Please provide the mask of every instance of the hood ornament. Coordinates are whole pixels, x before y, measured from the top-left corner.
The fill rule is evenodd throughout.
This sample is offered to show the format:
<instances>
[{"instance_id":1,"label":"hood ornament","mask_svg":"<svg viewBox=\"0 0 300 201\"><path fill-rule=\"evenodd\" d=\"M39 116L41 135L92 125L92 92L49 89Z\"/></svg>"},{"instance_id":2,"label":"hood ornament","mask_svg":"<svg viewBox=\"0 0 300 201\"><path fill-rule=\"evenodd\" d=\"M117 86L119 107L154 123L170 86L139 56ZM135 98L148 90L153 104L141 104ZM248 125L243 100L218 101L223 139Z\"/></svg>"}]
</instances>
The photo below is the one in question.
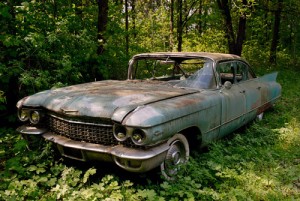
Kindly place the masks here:
<instances>
[{"instance_id":1,"label":"hood ornament","mask_svg":"<svg viewBox=\"0 0 300 201\"><path fill-rule=\"evenodd\" d=\"M74 114L78 113L78 110L74 110L65 108L60 108L63 113L66 114Z\"/></svg>"}]
</instances>

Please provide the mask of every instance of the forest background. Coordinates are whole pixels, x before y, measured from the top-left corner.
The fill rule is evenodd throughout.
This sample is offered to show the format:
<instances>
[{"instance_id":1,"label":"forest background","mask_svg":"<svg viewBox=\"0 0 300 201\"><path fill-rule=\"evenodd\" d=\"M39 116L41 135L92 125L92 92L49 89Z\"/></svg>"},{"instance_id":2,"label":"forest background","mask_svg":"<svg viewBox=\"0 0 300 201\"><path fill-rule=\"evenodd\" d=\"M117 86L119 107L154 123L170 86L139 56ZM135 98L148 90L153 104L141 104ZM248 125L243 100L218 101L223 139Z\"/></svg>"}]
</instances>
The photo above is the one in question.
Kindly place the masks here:
<instances>
[{"instance_id":1,"label":"forest background","mask_svg":"<svg viewBox=\"0 0 300 201\"><path fill-rule=\"evenodd\" d=\"M73 84L105 79L126 79L128 59L136 53L160 51L204 51L230 53L244 56L255 68L268 68L272 65L282 65L286 67L295 67L299 64L300 42L300 2L296 0L217 0L213 1L203 0L148 0L144 1L134 0L77 0L73 1L57 0L34 0L30 1L16 0L5 0L0 3L0 113L1 117L15 111L15 102L24 96L46 89Z\"/></svg>"},{"instance_id":2,"label":"forest background","mask_svg":"<svg viewBox=\"0 0 300 201\"><path fill-rule=\"evenodd\" d=\"M53 197L53 199L74 198L99 188L91 185L88 178L95 173L95 169L90 169L83 173L59 163L52 169L53 162L45 147L46 157L41 164L39 160L45 155L22 155L25 145L9 127L13 128L17 125L16 116L16 101L23 97L50 88L104 79L126 79L128 60L136 53L160 51L201 51L231 53L240 55L247 59L259 75L274 70L279 71L279 80L283 87L283 98L277 108L277 116L266 117L265 122L252 127L250 131L253 141L249 141L247 137L238 136L235 140L212 145L210 152L200 156L207 162L201 167L191 162L186 172L190 175L176 185L167 183L159 185L148 184L144 189L129 182L115 183L117 179L106 175L99 183L104 189L101 195L108 197L114 196L111 190L116 189L122 199L135 197L146 199L151 197L169 200L177 196L188 199L203 198L212 199L253 197L257 194L256 200L296 198L300 187L300 154L296 148L299 144L300 139L294 137L295 132L299 136L299 109L299 88L300 82L298 78L300 66L300 0L143 0L34 0L30 1L16 0L1 0L0 5L0 121L1 128L0 149L0 199L5 197L36 199ZM237 158L236 154L242 150L232 150L225 146L241 144L245 147L249 146L261 156L256 162L257 166L247 165L247 170L260 172L264 175L259 179L247 172L243 172L244 165L232 168L229 161L237 161L255 153L245 152ZM276 147L270 154L256 149L259 145ZM74 196L54 185L59 182L72 191ZM287 143L291 146L278 152L278 146ZM287 174L289 178L279 181L273 179ZM287 136L295 141L273 141L278 138L286 140ZM293 158L286 158L283 152L288 153L293 152ZM278 167L278 171L272 175L269 170ZM68 181L75 177L77 183L73 184ZM246 185L245 177L254 183ZM32 163L20 164L30 158ZM260 191L253 190L256 185L261 187ZM224 148L229 157L224 159ZM276 167L284 161L286 166ZM271 162L263 165L263 160ZM216 157L215 162L209 157ZM267 123L267 127L260 126ZM283 153L284 159L280 158ZM219 166L220 160L223 165Z\"/></svg>"}]
</instances>

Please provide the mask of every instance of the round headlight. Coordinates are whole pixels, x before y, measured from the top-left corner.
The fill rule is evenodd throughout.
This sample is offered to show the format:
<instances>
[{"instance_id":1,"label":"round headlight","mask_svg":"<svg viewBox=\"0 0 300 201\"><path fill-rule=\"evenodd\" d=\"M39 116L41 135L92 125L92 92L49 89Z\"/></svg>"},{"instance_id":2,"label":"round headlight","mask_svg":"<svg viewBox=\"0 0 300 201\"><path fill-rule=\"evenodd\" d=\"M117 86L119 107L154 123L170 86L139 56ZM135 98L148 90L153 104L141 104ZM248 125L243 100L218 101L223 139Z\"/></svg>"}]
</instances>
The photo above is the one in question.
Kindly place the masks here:
<instances>
[{"instance_id":1,"label":"round headlight","mask_svg":"<svg viewBox=\"0 0 300 201\"><path fill-rule=\"evenodd\" d=\"M29 112L28 111L23 109L19 109L18 112L18 117L20 121L24 122L28 120L29 118Z\"/></svg>"},{"instance_id":2,"label":"round headlight","mask_svg":"<svg viewBox=\"0 0 300 201\"><path fill-rule=\"evenodd\" d=\"M146 138L146 137L145 133L141 130L140 129L136 129L136 131L135 129L131 137L133 142L138 145L143 143Z\"/></svg>"},{"instance_id":3,"label":"round headlight","mask_svg":"<svg viewBox=\"0 0 300 201\"><path fill-rule=\"evenodd\" d=\"M119 141L125 141L127 139L126 128L124 126L118 125L115 124L113 130L114 137Z\"/></svg>"},{"instance_id":4,"label":"round headlight","mask_svg":"<svg viewBox=\"0 0 300 201\"><path fill-rule=\"evenodd\" d=\"M34 124L38 124L40 121L41 117L41 113L38 111L33 111L30 113L30 117L29 118L31 123Z\"/></svg>"}]
</instances>

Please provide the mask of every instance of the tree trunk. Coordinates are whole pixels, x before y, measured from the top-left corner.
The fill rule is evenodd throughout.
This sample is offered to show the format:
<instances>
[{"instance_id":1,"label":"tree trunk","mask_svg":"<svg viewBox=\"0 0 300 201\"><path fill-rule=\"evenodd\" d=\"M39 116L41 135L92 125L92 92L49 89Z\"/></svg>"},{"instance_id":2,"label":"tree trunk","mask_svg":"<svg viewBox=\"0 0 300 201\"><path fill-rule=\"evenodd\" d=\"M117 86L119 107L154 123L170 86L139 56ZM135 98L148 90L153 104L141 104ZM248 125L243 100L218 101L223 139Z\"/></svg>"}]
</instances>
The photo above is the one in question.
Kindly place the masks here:
<instances>
[{"instance_id":1,"label":"tree trunk","mask_svg":"<svg viewBox=\"0 0 300 201\"><path fill-rule=\"evenodd\" d=\"M75 6L75 15L79 17L81 21L83 18L83 5L82 0L78 1L76 1Z\"/></svg>"},{"instance_id":2,"label":"tree trunk","mask_svg":"<svg viewBox=\"0 0 300 201\"><path fill-rule=\"evenodd\" d=\"M243 43L246 37L246 14L244 13L242 13L240 14L239 23L237 37L236 43L235 46L235 52L236 50L235 54L240 55L241 55L242 51L242 49ZM243 0L243 5L247 5L247 0Z\"/></svg>"},{"instance_id":3,"label":"tree trunk","mask_svg":"<svg viewBox=\"0 0 300 201\"><path fill-rule=\"evenodd\" d=\"M182 41L183 27L182 10L182 0L178 0L177 13L178 11L177 27L177 43L178 41L177 51L180 52L182 51Z\"/></svg>"},{"instance_id":4,"label":"tree trunk","mask_svg":"<svg viewBox=\"0 0 300 201\"><path fill-rule=\"evenodd\" d=\"M273 36L270 51L270 57L269 59L270 63L275 64L276 64L276 55L277 49L279 38L280 23L282 8L283 0L278 0L278 5L277 9L274 14L275 15L273 31Z\"/></svg>"},{"instance_id":5,"label":"tree trunk","mask_svg":"<svg viewBox=\"0 0 300 201\"><path fill-rule=\"evenodd\" d=\"M228 3L228 0L217 0L218 6L221 11L224 18L225 24L225 36L227 40L228 44L229 52L230 53L234 54L235 52L235 37L232 24L232 20Z\"/></svg>"},{"instance_id":6,"label":"tree trunk","mask_svg":"<svg viewBox=\"0 0 300 201\"><path fill-rule=\"evenodd\" d=\"M104 52L104 47L105 39L104 34L106 30L106 27L108 19L108 0L97 0L98 8L98 30L97 37L99 45L97 51L98 56Z\"/></svg>"},{"instance_id":7,"label":"tree trunk","mask_svg":"<svg viewBox=\"0 0 300 201\"><path fill-rule=\"evenodd\" d=\"M6 97L6 107L5 112L11 113L15 113L16 111L16 107L15 105L19 98L20 91L19 90L19 77L17 73L9 73L9 68L11 68L13 64L9 64L9 61L17 60L21 60L22 57L18 51L19 47L18 45L7 46L3 44L2 40L0 40L0 50L2 54L1 57L1 62L2 62L7 64L4 71L2 78L3 78L7 81L7 85L1 86L1 90L5 92L4 96ZM14 37L17 35L16 22L16 14L15 5L17 5L18 4L14 1L8 1L7 6L9 10L10 16L10 17L5 18L9 20L9 23L5 23L4 27L1 27L1 34L8 35L13 35ZM5 122L7 122L6 119Z\"/></svg>"},{"instance_id":8,"label":"tree trunk","mask_svg":"<svg viewBox=\"0 0 300 201\"><path fill-rule=\"evenodd\" d=\"M125 0L125 32L126 30L125 37L125 44L126 48L125 49L127 57L129 53L129 33L128 35L129 31L129 21L128 6L128 0Z\"/></svg>"},{"instance_id":9,"label":"tree trunk","mask_svg":"<svg viewBox=\"0 0 300 201\"><path fill-rule=\"evenodd\" d=\"M184 26L183 26L186 35L188 32L188 23L187 23L189 15L188 14L188 8L187 1L185 0L183 0L183 4L184 18L183 22Z\"/></svg>"},{"instance_id":10,"label":"tree trunk","mask_svg":"<svg viewBox=\"0 0 300 201\"><path fill-rule=\"evenodd\" d=\"M172 51L173 49L174 43L173 39L174 33L174 0L171 0L170 3L170 28L169 43L169 50Z\"/></svg>"},{"instance_id":11,"label":"tree trunk","mask_svg":"<svg viewBox=\"0 0 300 201\"><path fill-rule=\"evenodd\" d=\"M136 11L135 4L135 0L132 0L132 7L131 5L132 9L132 16L133 30L133 35L135 39L137 37L136 26Z\"/></svg>"},{"instance_id":12,"label":"tree trunk","mask_svg":"<svg viewBox=\"0 0 300 201\"><path fill-rule=\"evenodd\" d=\"M225 26L225 36L228 42L229 53L239 55L241 55L243 43L245 39L246 34L246 17L245 13L242 13L239 18L239 23L238 27L237 36L236 37L233 28L232 19L228 0L217 0L217 3L220 10L224 18ZM247 0L242 0L243 5L247 6L248 3Z\"/></svg>"},{"instance_id":13,"label":"tree trunk","mask_svg":"<svg viewBox=\"0 0 300 201\"><path fill-rule=\"evenodd\" d=\"M197 30L199 34L200 36L202 32L202 9L203 5L202 4L202 0L199 1L198 13L198 17Z\"/></svg>"}]
</instances>

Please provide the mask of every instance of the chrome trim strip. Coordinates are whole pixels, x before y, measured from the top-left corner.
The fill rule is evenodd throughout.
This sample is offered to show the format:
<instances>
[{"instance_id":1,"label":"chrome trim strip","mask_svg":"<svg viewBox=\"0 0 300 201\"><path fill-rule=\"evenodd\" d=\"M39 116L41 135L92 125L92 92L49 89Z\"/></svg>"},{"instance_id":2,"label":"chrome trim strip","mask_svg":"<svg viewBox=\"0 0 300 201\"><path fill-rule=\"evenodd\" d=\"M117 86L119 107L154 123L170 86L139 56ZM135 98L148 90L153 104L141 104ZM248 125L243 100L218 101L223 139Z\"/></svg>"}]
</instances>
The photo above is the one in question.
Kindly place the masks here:
<instances>
[{"instance_id":1,"label":"chrome trim strip","mask_svg":"<svg viewBox=\"0 0 300 201\"><path fill-rule=\"evenodd\" d=\"M47 132L48 130L49 129L42 128L38 128L34 126L23 125L21 126L16 129L17 131L18 132L22 134L35 135L40 135Z\"/></svg>"},{"instance_id":2,"label":"chrome trim strip","mask_svg":"<svg viewBox=\"0 0 300 201\"><path fill-rule=\"evenodd\" d=\"M90 125L97 126L108 127L112 128L114 126L112 125L102 124L92 123L80 121L76 121L63 118L52 114L47 114L50 116L54 118L56 118L63 121L70 123L81 124Z\"/></svg>"},{"instance_id":3,"label":"chrome trim strip","mask_svg":"<svg viewBox=\"0 0 300 201\"><path fill-rule=\"evenodd\" d=\"M124 147L123 145L107 146L96 144L84 142L80 142L72 140L62 136L57 135L51 132L47 132L42 135L45 139L46 139L62 146L81 150L85 151L89 151L107 154L124 159L131 160L147 160L152 158L162 153L167 151L169 149L169 145L166 143L164 143L154 147L152 147L146 150L133 148Z\"/></svg>"}]
</instances>

